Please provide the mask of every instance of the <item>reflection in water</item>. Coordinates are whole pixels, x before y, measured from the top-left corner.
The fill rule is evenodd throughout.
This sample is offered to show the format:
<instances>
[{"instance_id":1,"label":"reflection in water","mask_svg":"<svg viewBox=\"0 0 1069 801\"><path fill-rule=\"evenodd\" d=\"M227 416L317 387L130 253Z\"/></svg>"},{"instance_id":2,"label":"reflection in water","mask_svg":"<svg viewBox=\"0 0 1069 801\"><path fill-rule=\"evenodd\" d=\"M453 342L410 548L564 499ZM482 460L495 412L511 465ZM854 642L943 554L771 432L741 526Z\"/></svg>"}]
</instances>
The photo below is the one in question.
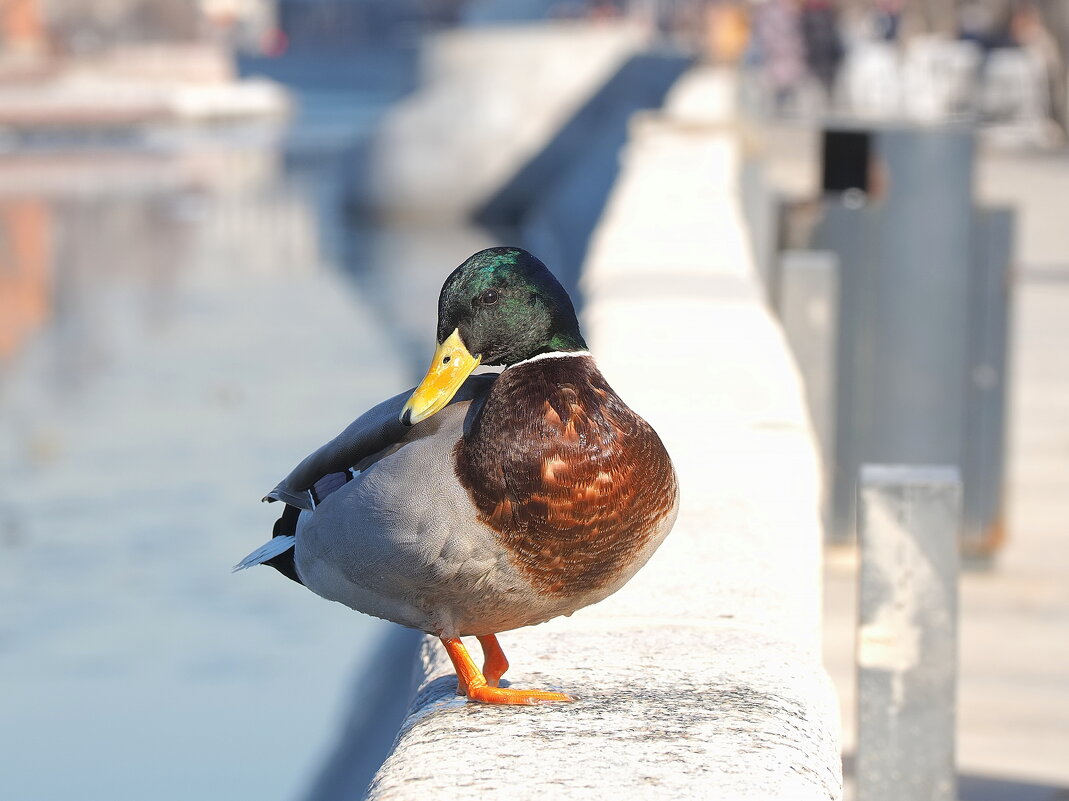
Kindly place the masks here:
<instances>
[{"instance_id":1,"label":"reflection in water","mask_svg":"<svg viewBox=\"0 0 1069 801\"><path fill-rule=\"evenodd\" d=\"M50 314L51 256L50 218L48 209L41 200L18 198L0 202L0 363L9 360L23 341L42 325Z\"/></svg>"},{"instance_id":2,"label":"reflection in water","mask_svg":"<svg viewBox=\"0 0 1069 801\"><path fill-rule=\"evenodd\" d=\"M69 391L107 359L107 340L116 326L133 323L123 315L138 317L143 328L167 313L167 300L193 235L180 214L184 195L199 185L194 173L180 180L181 169L161 158L116 159L83 157L77 161L59 155L56 165L41 157L0 162L0 193L17 192L16 197L0 199L0 257L3 261L4 313L0 319L0 354L10 366L21 345L37 345L58 362L49 373L68 382L63 388ZM44 178L36 188L27 173L30 167L44 166ZM74 166L66 181L52 172L59 166ZM33 343L28 336L48 320L50 327ZM88 159L94 162L88 175L78 168ZM121 302L117 294L135 302ZM17 372L6 380L18 380Z\"/></svg>"}]
</instances>

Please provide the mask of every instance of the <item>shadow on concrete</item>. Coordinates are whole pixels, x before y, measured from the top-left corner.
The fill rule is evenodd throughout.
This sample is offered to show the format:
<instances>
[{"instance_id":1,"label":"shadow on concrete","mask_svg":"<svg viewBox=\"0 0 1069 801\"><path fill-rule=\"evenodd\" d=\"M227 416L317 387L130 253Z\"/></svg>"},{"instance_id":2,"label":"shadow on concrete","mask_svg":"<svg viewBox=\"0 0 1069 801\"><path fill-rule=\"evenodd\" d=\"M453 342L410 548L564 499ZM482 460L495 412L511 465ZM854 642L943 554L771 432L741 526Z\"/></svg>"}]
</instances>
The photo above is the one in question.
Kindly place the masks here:
<instances>
[{"instance_id":1,"label":"shadow on concrete","mask_svg":"<svg viewBox=\"0 0 1069 801\"><path fill-rule=\"evenodd\" d=\"M957 801L1069 801L1069 787L1040 783L1019 779L1002 778L965 773L959 773ZM843 758L843 773L852 785L856 775L855 769L856 757L852 754L845 754Z\"/></svg>"},{"instance_id":2,"label":"shadow on concrete","mask_svg":"<svg viewBox=\"0 0 1069 801\"><path fill-rule=\"evenodd\" d=\"M562 126L557 135L476 212L474 220L501 239L504 232L521 231L521 244L536 254L550 267L572 297L577 309L583 304L578 282L591 234L600 216L619 171L620 153L628 138L628 121L638 110L660 108L670 87L689 65L691 59L674 53L652 53L633 56Z\"/></svg>"},{"instance_id":3,"label":"shadow on concrete","mask_svg":"<svg viewBox=\"0 0 1069 801\"><path fill-rule=\"evenodd\" d=\"M966 774L961 774L958 778L958 801L1069 801L1069 787L1061 787L1018 780L1006 779Z\"/></svg>"},{"instance_id":4,"label":"shadow on concrete","mask_svg":"<svg viewBox=\"0 0 1069 801\"><path fill-rule=\"evenodd\" d=\"M422 633L392 625L380 643L375 645L376 654L373 669L357 671L356 681L348 705L349 713L338 735L336 746L313 781L305 801L356 801L365 797L371 781L390 751L414 694L413 668Z\"/></svg>"}]
</instances>

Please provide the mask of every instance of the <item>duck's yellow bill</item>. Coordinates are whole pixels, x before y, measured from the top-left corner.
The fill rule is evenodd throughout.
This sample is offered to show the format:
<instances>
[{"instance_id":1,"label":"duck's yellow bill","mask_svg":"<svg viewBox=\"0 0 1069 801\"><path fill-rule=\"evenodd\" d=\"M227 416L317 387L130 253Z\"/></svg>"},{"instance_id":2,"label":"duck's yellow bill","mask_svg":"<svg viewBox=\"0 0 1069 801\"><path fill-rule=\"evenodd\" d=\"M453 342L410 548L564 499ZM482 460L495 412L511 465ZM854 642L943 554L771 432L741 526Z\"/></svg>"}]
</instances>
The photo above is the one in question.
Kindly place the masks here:
<instances>
[{"instance_id":1,"label":"duck's yellow bill","mask_svg":"<svg viewBox=\"0 0 1069 801\"><path fill-rule=\"evenodd\" d=\"M404 425L412 425L428 418L445 407L467 378L481 362L481 356L473 356L462 342L457 329L437 347L431 364L426 375L404 406L399 419Z\"/></svg>"}]
</instances>

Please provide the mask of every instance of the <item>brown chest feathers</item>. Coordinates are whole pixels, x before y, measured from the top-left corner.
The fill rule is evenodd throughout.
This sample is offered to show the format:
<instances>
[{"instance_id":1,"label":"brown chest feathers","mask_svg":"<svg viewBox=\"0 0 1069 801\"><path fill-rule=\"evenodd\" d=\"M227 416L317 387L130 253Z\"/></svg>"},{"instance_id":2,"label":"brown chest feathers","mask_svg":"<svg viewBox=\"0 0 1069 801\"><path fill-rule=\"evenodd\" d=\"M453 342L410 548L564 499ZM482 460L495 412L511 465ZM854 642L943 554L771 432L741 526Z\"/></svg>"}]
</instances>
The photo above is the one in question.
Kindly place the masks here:
<instances>
[{"instance_id":1,"label":"brown chest feathers","mask_svg":"<svg viewBox=\"0 0 1069 801\"><path fill-rule=\"evenodd\" d=\"M627 407L606 382L589 356L542 359L505 370L495 383L466 435L458 442L455 452L457 473L484 521L496 532L519 570L542 592L559 595L592 591L608 584L633 561L675 503L676 483L671 462L658 436L646 422Z\"/></svg>"}]
</instances>

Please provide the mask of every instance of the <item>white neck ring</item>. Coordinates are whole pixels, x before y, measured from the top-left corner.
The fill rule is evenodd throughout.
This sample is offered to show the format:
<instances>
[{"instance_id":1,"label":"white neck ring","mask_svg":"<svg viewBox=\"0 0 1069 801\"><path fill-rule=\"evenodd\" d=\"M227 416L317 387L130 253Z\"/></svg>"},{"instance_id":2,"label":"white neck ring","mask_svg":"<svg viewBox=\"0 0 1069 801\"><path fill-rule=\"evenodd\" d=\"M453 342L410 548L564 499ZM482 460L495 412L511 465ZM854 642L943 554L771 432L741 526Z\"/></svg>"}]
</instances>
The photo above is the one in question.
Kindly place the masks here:
<instances>
[{"instance_id":1,"label":"white neck ring","mask_svg":"<svg viewBox=\"0 0 1069 801\"><path fill-rule=\"evenodd\" d=\"M542 360L548 359L578 357L587 357L591 356L591 352L584 350L578 351L556 351L541 353L508 366L510 368Z\"/></svg>"}]
</instances>

